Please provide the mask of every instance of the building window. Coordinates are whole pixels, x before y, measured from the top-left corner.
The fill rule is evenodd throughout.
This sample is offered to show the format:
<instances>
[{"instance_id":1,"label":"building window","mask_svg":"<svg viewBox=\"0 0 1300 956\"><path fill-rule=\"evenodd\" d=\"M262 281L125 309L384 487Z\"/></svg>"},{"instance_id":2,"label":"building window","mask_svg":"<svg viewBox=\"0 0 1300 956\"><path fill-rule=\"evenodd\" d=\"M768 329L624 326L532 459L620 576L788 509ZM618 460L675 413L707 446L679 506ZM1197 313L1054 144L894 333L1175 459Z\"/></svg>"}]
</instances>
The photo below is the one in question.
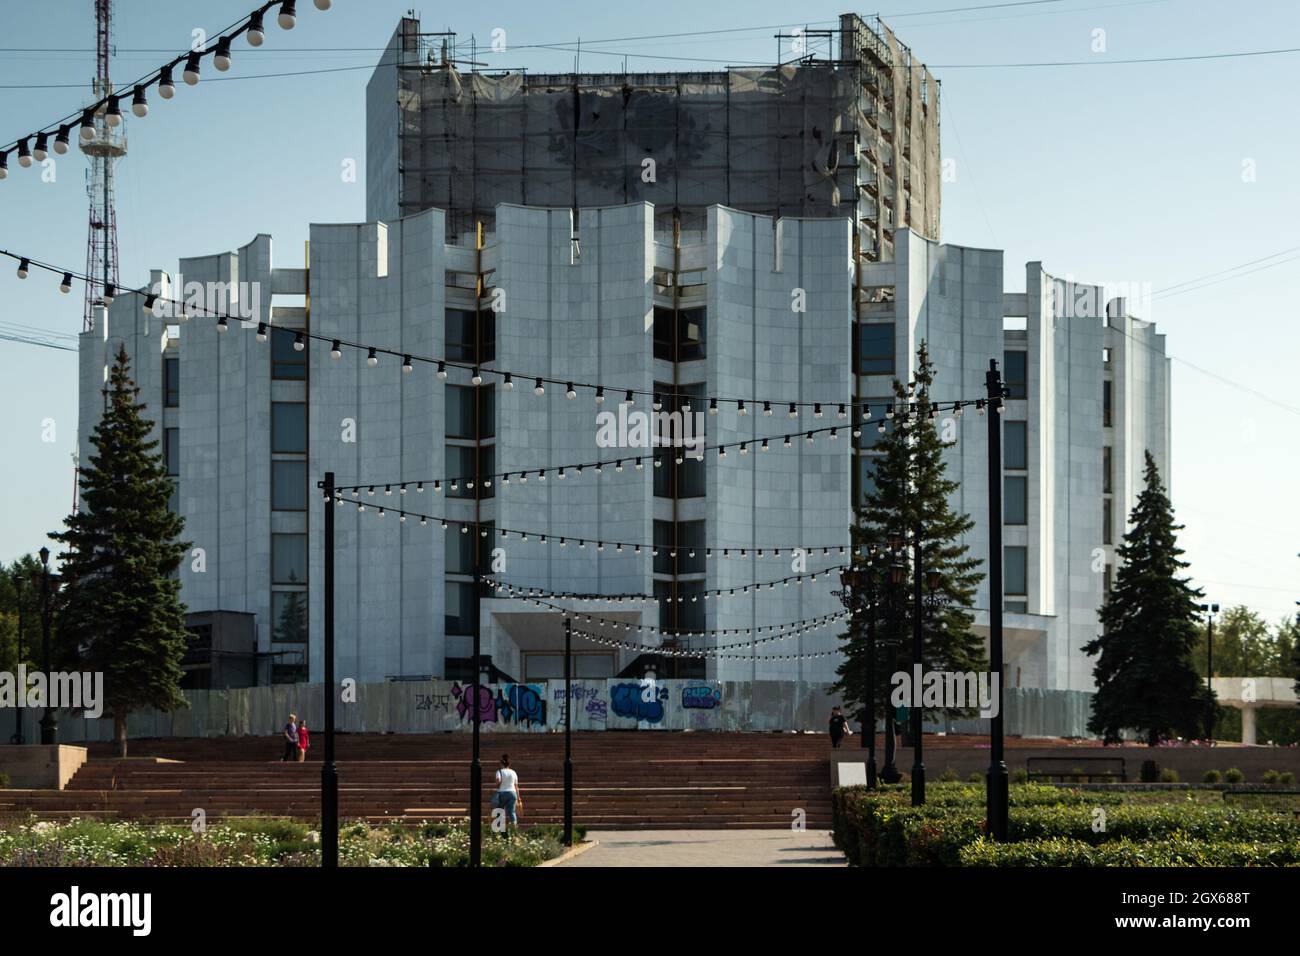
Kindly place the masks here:
<instances>
[{"instance_id":1,"label":"building window","mask_svg":"<svg viewBox=\"0 0 1300 956\"><path fill-rule=\"evenodd\" d=\"M307 376L307 350L298 351L293 348L298 331L284 328L271 328L271 359L272 365L271 378L281 380L304 380Z\"/></svg>"},{"instance_id":2,"label":"building window","mask_svg":"<svg viewBox=\"0 0 1300 956\"><path fill-rule=\"evenodd\" d=\"M1110 347L1103 347L1102 354L1103 352L1103 364L1104 368L1111 368L1112 354Z\"/></svg>"},{"instance_id":3,"label":"building window","mask_svg":"<svg viewBox=\"0 0 1300 956\"><path fill-rule=\"evenodd\" d=\"M1027 595L1027 548L1023 546L1004 546L1004 596L1022 596Z\"/></svg>"},{"instance_id":4,"label":"building window","mask_svg":"<svg viewBox=\"0 0 1300 956\"><path fill-rule=\"evenodd\" d=\"M283 643L305 643L307 639L308 614L307 609L307 593L300 591L272 591L272 634L274 642Z\"/></svg>"},{"instance_id":5,"label":"building window","mask_svg":"<svg viewBox=\"0 0 1300 956\"><path fill-rule=\"evenodd\" d=\"M490 573L491 553L495 546L493 537L494 523L486 522L470 528L469 533L461 534L458 528L454 534L450 528L444 536L445 573L455 575L472 575L476 573L476 549L479 553L477 572ZM481 535L485 530L486 536Z\"/></svg>"},{"instance_id":6,"label":"building window","mask_svg":"<svg viewBox=\"0 0 1300 956\"><path fill-rule=\"evenodd\" d=\"M475 388L471 386L446 385L445 424L446 437L472 440L490 438L495 436L495 385L485 385Z\"/></svg>"},{"instance_id":7,"label":"building window","mask_svg":"<svg viewBox=\"0 0 1300 956\"><path fill-rule=\"evenodd\" d=\"M1023 421L1005 421L1003 426L1004 430L1004 467L1008 469L1019 470L1027 469L1027 423Z\"/></svg>"},{"instance_id":8,"label":"building window","mask_svg":"<svg viewBox=\"0 0 1300 956\"><path fill-rule=\"evenodd\" d=\"M179 428L165 428L163 434L163 445L166 474L170 476L179 476Z\"/></svg>"},{"instance_id":9,"label":"building window","mask_svg":"<svg viewBox=\"0 0 1300 956\"><path fill-rule=\"evenodd\" d=\"M1103 474L1102 479L1103 489L1103 493L1108 494L1112 492L1112 448L1106 445L1103 449Z\"/></svg>"},{"instance_id":10,"label":"building window","mask_svg":"<svg viewBox=\"0 0 1300 956\"><path fill-rule=\"evenodd\" d=\"M272 508L276 510L305 511L307 499L307 465L305 461L273 461L271 465L272 471Z\"/></svg>"},{"instance_id":11,"label":"building window","mask_svg":"<svg viewBox=\"0 0 1300 956\"><path fill-rule=\"evenodd\" d=\"M1103 567L1103 600L1108 598L1112 589L1112 567L1110 563L1106 562Z\"/></svg>"},{"instance_id":12,"label":"building window","mask_svg":"<svg viewBox=\"0 0 1300 956\"><path fill-rule=\"evenodd\" d=\"M175 357L169 357L163 359L164 385L164 407L178 407L180 387L179 374L179 359Z\"/></svg>"},{"instance_id":13,"label":"building window","mask_svg":"<svg viewBox=\"0 0 1300 956\"><path fill-rule=\"evenodd\" d=\"M870 413L870 418L859 422L861 432L860 437L854 439L855 447L862 449L872 449L885 433L879 432L879 425L884 420L886 432L892 429L892 423L885 419L886 410L896 401L895 397L881 397L864 399L865 407Z\"/></svg>"},{"instance_id":14,"label":"building window","mask_svg":"<svg viewBox=\"0 0 1300 956\"><path fill-rule=\"evenodd\" d=\"M653 325L654 350L655 358L676 362L703 359L706 354L707 320L706 309L702 307L674 310L670 307L657 306L654 310Z\"/></svg>"},{"instance_id":15,"label":"building window","mask_svg":"<svg viewBox=\"0 0 1300 956\"><path fill-rule=\"evenodd\" d=\"M272 584L301 584L307 582L307 536L303 534L272 534Z\"/></svg>"},{"instance_id":16,"label":"building window","mask_svg":"<svg viewBox=\"0 0 1300 956\"><path fill-rule=\"evenodd\" d=\"M1005 384L1007 388L1007 397L1013 399L1027 399L1027 352L1022 350L1008 350L1004 352Z\"/></svg>"},{"instance_id":17,"label":"building window","mask_svg":"<svg viewBox=\"0 0 1300 956\"><path fill-rule=\"evenodd\" d=\"M1027 478L1022 476L1004 476L1004 523L1008 525L1027 525Z\"/></svg>"},{"instance_id":18,"label":"building window","mask_svg":"<svg viewBox=\"0 0 1300 956\"><path fill-rule=\"evenodd\" d=\"M895 374L895 323L871 323L856 326L858 337L858 375L876 374Z\"/></svg>"},{"instance_id":19,"label":"building window","mask_svg":"<svg viewBox=\"0 0 1300 956\"><path fill-rule=\"evenodd\" d=\"M485 363L495 360L495 313L489 309L480 311L450 308L445 311L445 357L447 361Z\"/></svg>"},{"instance_id":20,"label":"building window","mask_svg":"<svg viewBox=\"0 0 1300 956\"><path fill-rule=\"evenodd\" d=\"M447 476L446 493L449 498L474 499L494 498L495 482L486 485L484 480L493 474L495 466L495 447L491 445L484 446L468 445L447 445L446 450L446 466Z\"/></svg>"},{"instance_id":21,"label":"building window","mask_svg":"<svg viewBox=\"0 0 1300 956\"><path fill-rule=\"evenodd\" d=\"M473 617L475 608L473 583L449 581L445 585L445 600L444 633L448 635L469 635L473 633L474 623Z\"/></svg>"},{"instance_id":22,"label":"building window","mask_svg":"<svg viewBox=\"0 0 1300 956\"><path fill-rule=\"evenodd\" d=\"M659 413L652 413L656 437L663 445L655 452L654 459L660 462L654 473L654 494L658 497L681 499L706 496L706 464L701 455L705 441L704 427L696 424L705 421L705 385L701 383L674 386L670 383L656 382L653 390L660 396L662 407ZM692 442L692 448L682 444L688 436ZM684 459L680 465L675 462L679 454ZM684 409L689 402L689 411Z\"/></svg>"},{"instance_id":23,"label":"building window","mask_svg":"<svg viewBox=\"0 0 1300 956\"><path fill-rule=\"evenodd\" d=\"M876 456L864 455L858 455L856 459L857 467L857 488L855 499L860 505L865 505L867 496L875 494L877 489L876 480Z\"/></svg>"},{"instance_id":24,"label":"building window","mask_svg":"<svg viewBox=\"0 0 1300 956\"><path fill-rule=\"evenodd\" d=\"M1106 497L1103 501L1103 544L1113 544L1113 510L1112 499Z\"/></svg>"},{"instance_id":25,"label":"building window","mask_svg":"<svg viewBox=\"0 0 1300 956\"><path fill-rule=\"evenodd\" d=\"M656 554L654 558L654 572L658 574L679 575L705 572L704 533L704 521L677 522L655 521L653 531Z\"/></svg>"},{"instance_id":26,"label":"building window","mask_svg":"<svg viewBox=\"0 0 1300 956\"><path fill-rule=\"evenodd\" d=\"M307 407L305 403L282 402L272 402L272 453L305 453L307 449Z\"/></svg>"},{"instance_id":27,"label":"building window","mask_svg":"<svg viewBox=\"0 0 1300 956\"><path fill-rule=\"evenodd\" d=\"M1112 427L1112 410L1113 382L1109 380L1103 381L1103 427Z\"/></svg>"}]
</instances>

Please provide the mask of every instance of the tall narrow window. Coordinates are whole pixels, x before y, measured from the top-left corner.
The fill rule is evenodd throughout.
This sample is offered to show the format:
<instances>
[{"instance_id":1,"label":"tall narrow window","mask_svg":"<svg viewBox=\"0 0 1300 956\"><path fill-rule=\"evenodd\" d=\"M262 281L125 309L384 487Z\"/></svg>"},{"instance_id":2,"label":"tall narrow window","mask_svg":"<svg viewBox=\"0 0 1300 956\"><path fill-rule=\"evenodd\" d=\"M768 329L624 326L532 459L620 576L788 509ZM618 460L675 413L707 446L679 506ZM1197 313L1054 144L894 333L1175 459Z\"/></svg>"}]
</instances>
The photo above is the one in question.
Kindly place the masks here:
<instances>
[{"instance_id":1,"label":"tall narrow window","mask_svg":"<svg viewBox=\"0 0 1300 956\"><path fill-rule=\"evenodd\" d=\"M180 382L179 377L179 358L169 357L164 359L163 367L164 377L164 407L177 407L179 403Z\"/></svg>"},{"instance_id":2,"label":"tall narrow window","mask_svg":"<svg viewBox=\"0 0 1300 956\"><path fill-rule=\"evenodd\" d=\"M1023 525L1027 523L1027 478L1023 476L1004 476L1004 523L1008 525Z\"/></svg>"},{"instance_id":3,"label":"tall narrow window","mask_svg":"<svg viewBox=\"0 0 1300 956\"><path fill-rule=\"evenodd\" d=\"M1102 478L1103 488L1103 492L1108 494L1112 492L1112 448L1106 445L1103 449L1103 473Z\"/></svg>"},{"instance_id":4,"label":"tall narrow window","mask_svg":"<svg viewBox=\"0 0 1300 956\"><path fill-rule=\"evenodd\" d=\"M1106 497L1103 501L1103 544L1113 544L1113 512L1112 499Z\"/></svg>"},{"instance_id":5,"label":"tall narrow window","mask_svg":"<svg viewBox=\"0 0 1300 956\"><path fill-rule=\"evenodd\" d=\"M893 374L895 370L895 323L870 323L857 326L859 347L858 352L858 375L876 374Z\"/></svg>"},{"instance_id":6,"label":"tall narrow window","mask_svg":"<svg viewBox=\"0 0 1300 956\"><path fill-rule=\"evenodd\" d=\"M1003 451L1004 467L1008 469L1017 470L1027 469L1027 423L1023 421L1005 421L1003 427L1004 446Z\"/></svg>"},{"instance_id":7,"label":"tall narrow window","mask_svg":"<svg viewBox=\"0 0 1300 956\"><path fill-rule=\"evenodd\" d=\"M1004 546L1004 594L1008 596L1027 595L1027 548L1023 546Z\"/></svg>"},{"instance_id":8,"label":"tall narrow window","mask_svg":"<svg viewBox=\"0 0 1300 956\"><path fill-rule=\"evenodd\" d=\"M305 453L307 449L307 420L306 403L272 402L272 453Z\"/></svg>"},{"instance_id":9,"label":"tall narrow window","mask_svg":"<svg viewBox=\"0 0 1300 956\"><path fill-rule=\"evenodd\" d=\"M1103 381L1103 423L1104 427L1112 427L1113 382L1109 380Z\"/></svg>"},{"instance_id":10,"label":"tall narrow window","mask_svg":"<svg viewBox=\"0 0 1300 956\"><path fill-rule=\"evenodd\" d=\"M1008 391L1007 397L1013 399L1022 399L1027 398L1027 352L1023 350L1005 350L1004 355L1005 384Z\"/></svg>"},{"instance_id":11,"label":"tall narrow window","mask_svg":"<svg viewBox=\"0 0 1300 956\"><path fill-rule=\"evenodd\" d=\"M304 380L307 376L307 350L298 351L294 347L298 331L286 328L271 328L271 346L272 378L280 380Z\"/></svg>"}]
</instances>

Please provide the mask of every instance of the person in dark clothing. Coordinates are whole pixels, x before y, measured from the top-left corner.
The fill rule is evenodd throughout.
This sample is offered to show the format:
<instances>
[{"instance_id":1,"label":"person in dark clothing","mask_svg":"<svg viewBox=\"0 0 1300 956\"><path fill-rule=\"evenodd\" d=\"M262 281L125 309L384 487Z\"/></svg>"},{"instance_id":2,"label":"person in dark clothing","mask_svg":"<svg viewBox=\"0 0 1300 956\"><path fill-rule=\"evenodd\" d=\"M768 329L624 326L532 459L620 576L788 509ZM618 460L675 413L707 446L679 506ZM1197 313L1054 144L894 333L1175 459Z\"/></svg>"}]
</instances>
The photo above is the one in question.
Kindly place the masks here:
<instances>
[{"instance_id":1,"label":"person in dark clothing","mask_svg":"<svg viewBox=\"0 0 1300 956\"><path fill-rule=\"evenodd\" d=\"M842 738L847 734L851 734L847 720L841 713L841 708L837 706L832 708L832 713L829 722L829 732L833 748L839 748Z\"/></svg>"},{"instance_id":2,"label":"person in dark clothing","mask_svg":"<svg viewBox=\"0 0 1300 956\"><path fill-rule=\"evenodd\" d=\"M284 753L282 757L282 762L296 762L298 758L299 741L296 715L290 714L288 722L283 729L282 736L284 743Z\"/></svg>"}]
</instances>

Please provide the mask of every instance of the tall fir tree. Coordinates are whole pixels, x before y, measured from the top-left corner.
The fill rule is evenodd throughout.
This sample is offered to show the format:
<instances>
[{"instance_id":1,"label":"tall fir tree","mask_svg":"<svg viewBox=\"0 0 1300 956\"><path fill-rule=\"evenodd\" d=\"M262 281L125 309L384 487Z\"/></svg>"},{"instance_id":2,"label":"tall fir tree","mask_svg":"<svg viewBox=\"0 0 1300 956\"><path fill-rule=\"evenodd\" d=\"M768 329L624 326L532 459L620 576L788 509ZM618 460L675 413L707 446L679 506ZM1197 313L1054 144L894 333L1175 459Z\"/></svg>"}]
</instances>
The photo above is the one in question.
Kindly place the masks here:
<instances>
[{"instance_id":1,"label":"tall fir tree","mask_svg":"<svg viewBox=\"0 0 1300 956\"><path fill-rule=\"evenodd\" d=\"M65 592L59 623L63 643L77 647L81 668L104 673L105 710L113 716L118 756L127 756L127 715L149 707L166 712L187 706L179 687L187 639L177 571L189 544L179 541L184 521L167 507L173 486L157 448L159 441L148 438L154 424L143 416L147 406L137 402L139 390L131 379L129 357L122 347L111 370L104 415L89 438L96 451L80 475L82 509L65 520L66 530L53 536L68 549L60 556Z\"/></svg>"},{"instance_id":2,"label":"tall fir tree","mask_svg":"<svg viewBox=\"0 0 1300 956\"><path fill-rule=\"evenodd\" d=\"M1088 728L1109 743L1119 742L1124 728L1142 733L1150 747L1169 737L1201 737L1209 692L1193 664L1192 653L1198 638L1200 593L1178 574L1188 566L1176 541L1178 526L1153 456L1145 454L1145 486L1131 515L1131 527L1116 550L1118 565L1114 588L1099 614L1104 633L1082 647L1087 654L1098 658L1093 671L1097 689Z\"/></svg>"},{"instance_id":3,"label":"tall fir tree","mask_svg":"<svg viewBox=\"0 0 1300 956\"><path fill-rule=\"evenodd\" d=\"M911 535L919 525L924 572L938 572L934 588L922 587L941 602L937 611L924 611L922 619L925 670L978 671L985 668L983 641L972 632L973 618L969 611L983 575L962 539L975 524L968 515L955 512L950 503L960 483L947 476L943 451L956 443L942 439L942 423L932 418L931 388L937 375L924 342L918 348L916 373L908 385L894 379L895 416L875 442L874 485L856 505L851 534L857 566L869 569L877 585L874 719L887 713L893 673L911 670L913 624ZM832 692L838 692L851 712L865 713L867 684L868 610L855 612L842 639L843 658ZM906 565L902 583L890 584L889 564ZM862 423L863 430L876 428L883 409L873 408L872 421ZM908 542L902 550L892 556L888 551L890 539ZM872 546L879 549L870 565L864 561Z\"/></svg>"}]
</instances>

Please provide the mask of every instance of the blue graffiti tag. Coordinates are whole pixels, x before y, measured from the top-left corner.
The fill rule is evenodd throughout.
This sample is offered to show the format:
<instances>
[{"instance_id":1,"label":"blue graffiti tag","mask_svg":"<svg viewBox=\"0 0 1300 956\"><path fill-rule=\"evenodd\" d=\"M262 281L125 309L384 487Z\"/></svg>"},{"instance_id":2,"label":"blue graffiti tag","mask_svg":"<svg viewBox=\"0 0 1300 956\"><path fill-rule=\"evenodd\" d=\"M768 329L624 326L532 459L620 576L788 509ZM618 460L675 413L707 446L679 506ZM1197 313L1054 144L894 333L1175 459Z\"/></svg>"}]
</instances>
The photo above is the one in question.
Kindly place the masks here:
<instances>
[{"instance_id":1,"label":"blue graffiti tag","mask_svg":"<svg viewBox=\"0 0 1300 956\"><path fill-rule=\"evenodd\" d=\"M682 708L713 709L720 705L722 690L705 685L686 686L682 690Z\"/></svg>"},{"instance_id":2,"label":"blue graffiti tag","mask_svg":"<svg viewBox=\"0 0 1300 956\"><path fill-rule=\"evenodd\" d=\"M668 699L669 694L667 688L656 688L652 682L618 684L611 686L609 694L609 705L616 716L633 719L639 722L658 723L664 718L664 704Z\"/></svg>"},{"instance_id":3,"label":"blue graffiti tag","mask_svg":"<svg viewBox=\"0 0 1300 956\"><path fill-rule=\"evenodd\" d=\"M508 707L513 713L514 722L522 724L546 724L546 703L541 685L521 684L507 684Z\"/></svg>"}]
</instances>

